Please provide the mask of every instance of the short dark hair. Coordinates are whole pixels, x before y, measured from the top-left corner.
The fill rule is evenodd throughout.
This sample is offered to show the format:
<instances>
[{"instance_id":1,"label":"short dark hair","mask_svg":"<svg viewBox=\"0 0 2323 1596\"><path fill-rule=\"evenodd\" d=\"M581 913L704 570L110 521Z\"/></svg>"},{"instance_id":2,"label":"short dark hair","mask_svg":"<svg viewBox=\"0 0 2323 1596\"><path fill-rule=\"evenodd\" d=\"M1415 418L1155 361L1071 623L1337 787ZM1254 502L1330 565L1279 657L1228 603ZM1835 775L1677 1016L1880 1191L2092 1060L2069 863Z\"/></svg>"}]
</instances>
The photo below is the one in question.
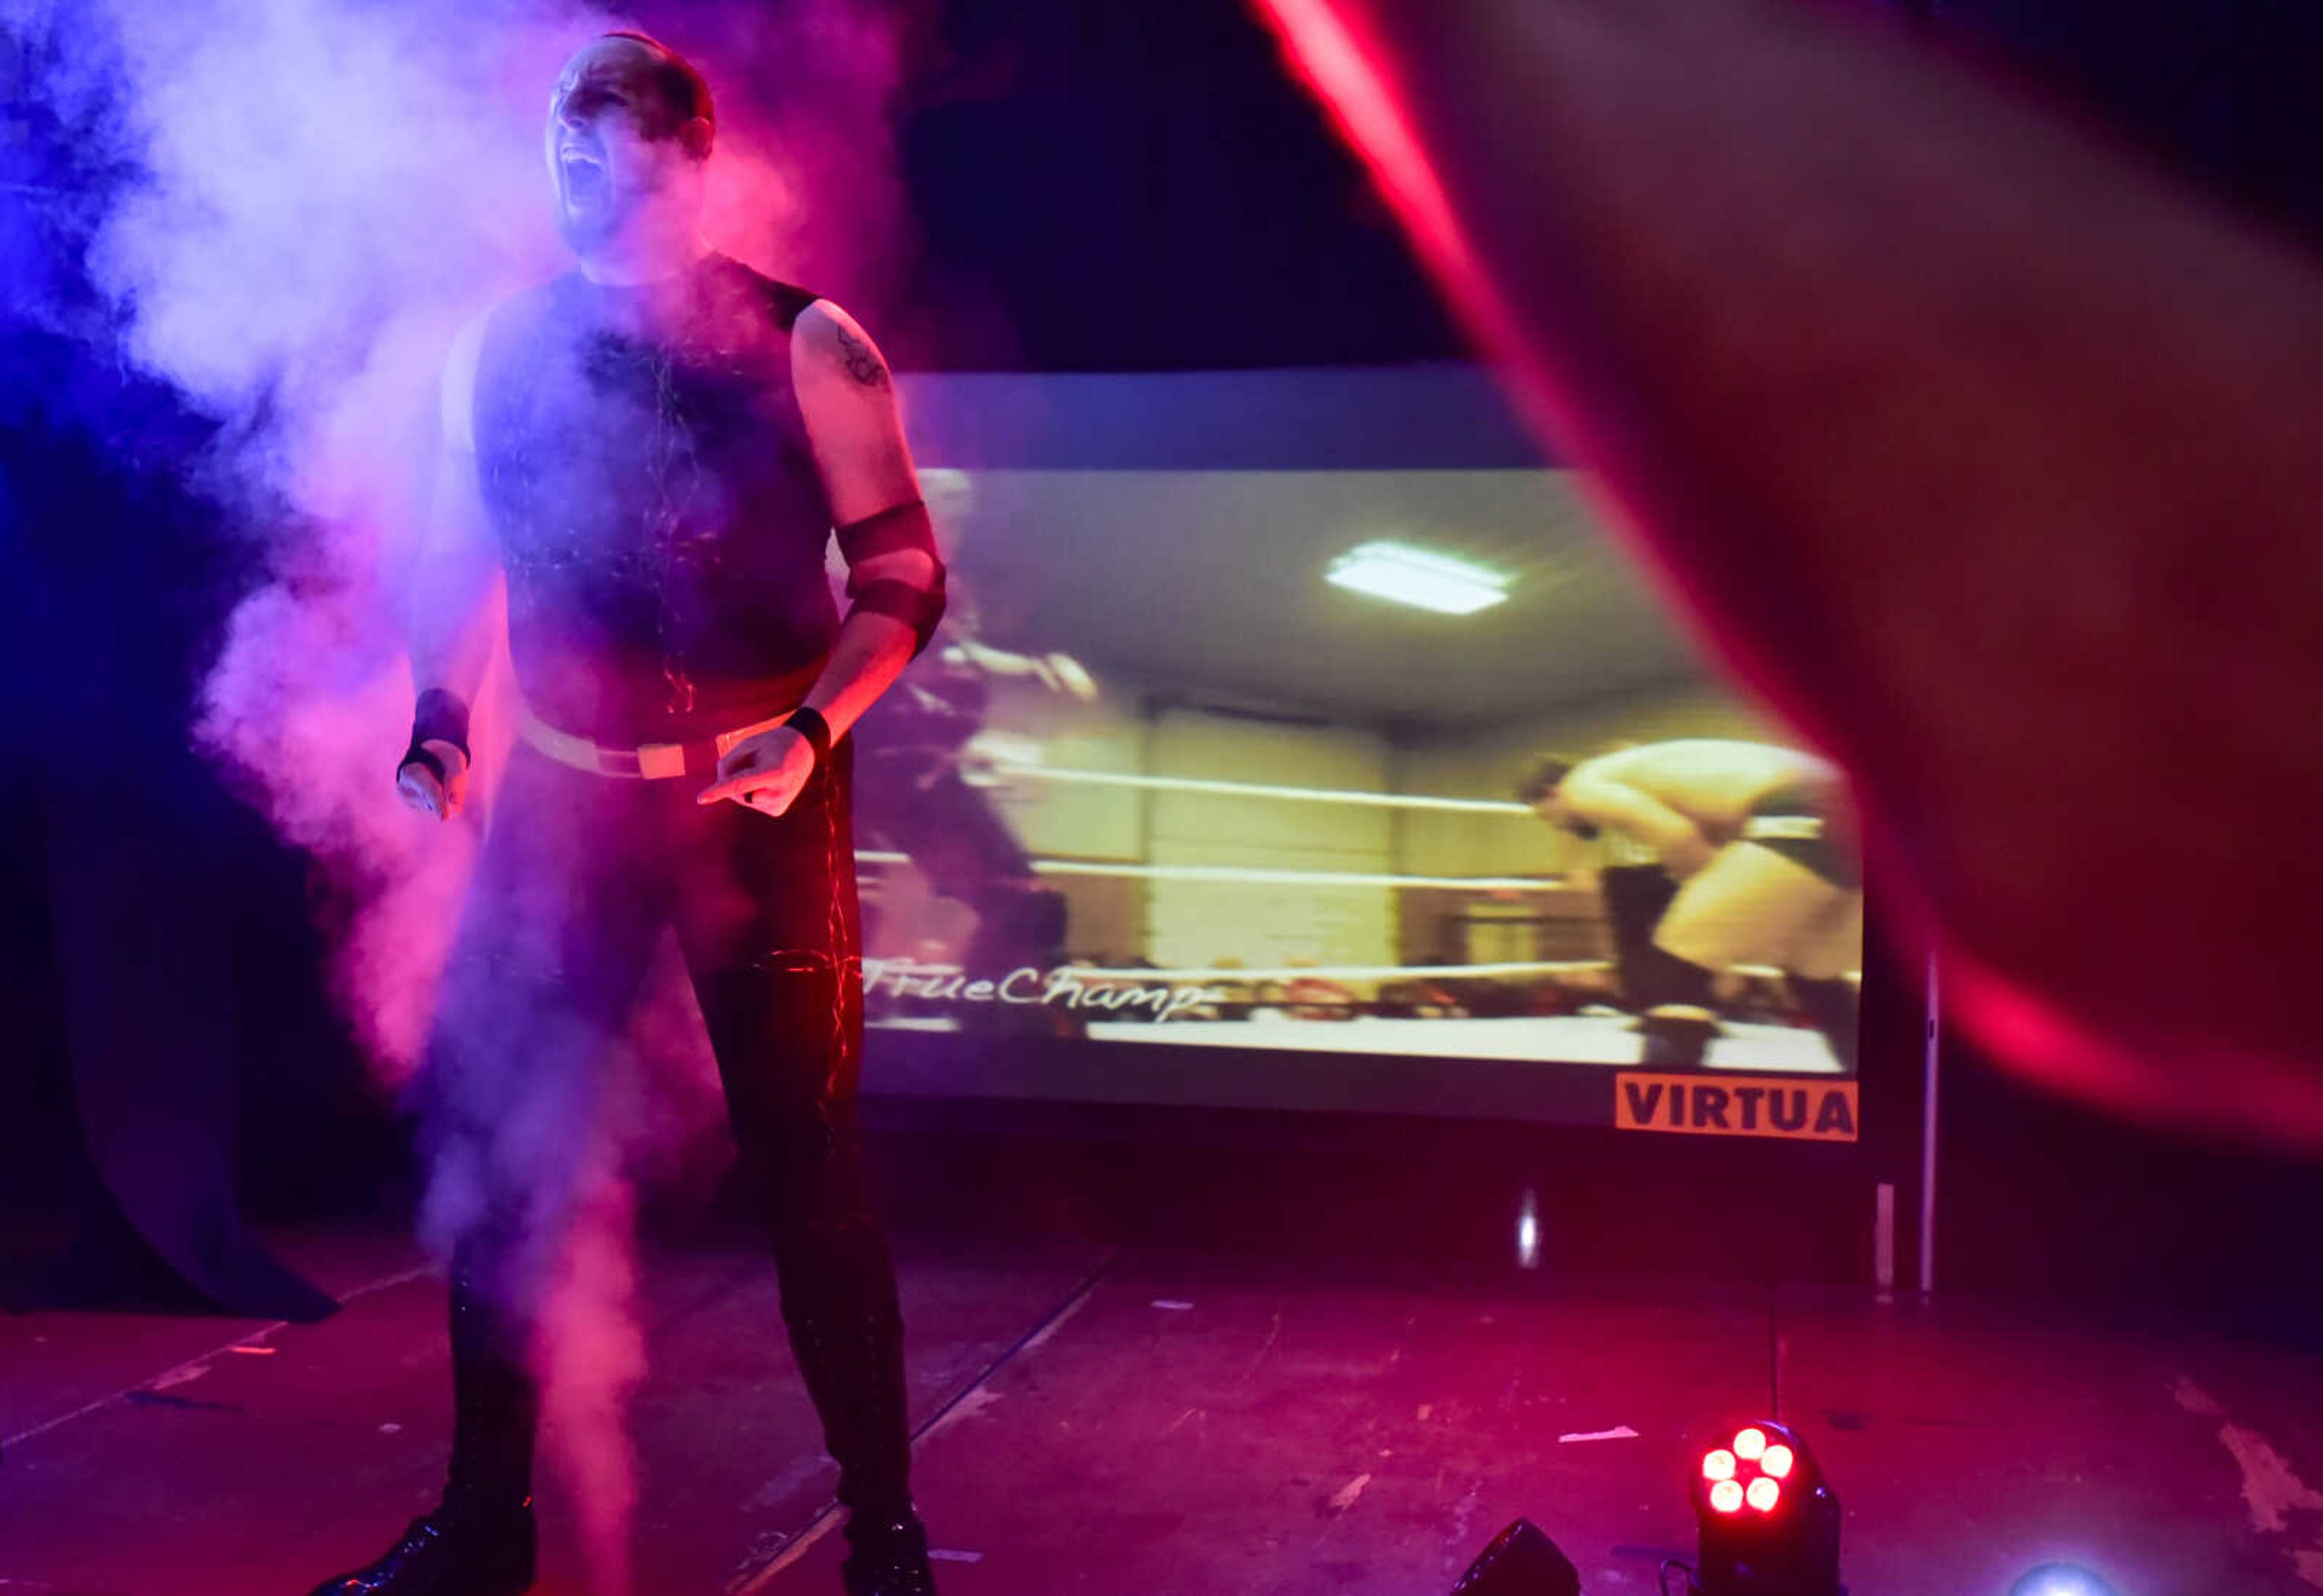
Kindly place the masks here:
<instances>
[{"instance_id":1,"label":"short dark hair","mask_svg":"<svg viewBox=\"0 0 2323 1596\"><path fill-rule=\"evenodd\" d=\"M1520 800L1529 805L1536 805L1556 788L1579 762L1574 757L1559 753L1538 755L1525 775L1518 783L1516 792Z\"/></svg>"},{"instance_id":2,"label":"short dark hair","mask_svg":"<svg viewBox=\"0 0 2323 1596\"><path fill-rule=\"evenodd\" d=\"M697 117L716 126L716 116L712 94L705 78L688 60L661 41L639 31L616 30L604 33L603 38L627 40L644 45L656 53L660 64L651 72L651 79L673 121L673 131Z\"/></svg>"}]
</instances>

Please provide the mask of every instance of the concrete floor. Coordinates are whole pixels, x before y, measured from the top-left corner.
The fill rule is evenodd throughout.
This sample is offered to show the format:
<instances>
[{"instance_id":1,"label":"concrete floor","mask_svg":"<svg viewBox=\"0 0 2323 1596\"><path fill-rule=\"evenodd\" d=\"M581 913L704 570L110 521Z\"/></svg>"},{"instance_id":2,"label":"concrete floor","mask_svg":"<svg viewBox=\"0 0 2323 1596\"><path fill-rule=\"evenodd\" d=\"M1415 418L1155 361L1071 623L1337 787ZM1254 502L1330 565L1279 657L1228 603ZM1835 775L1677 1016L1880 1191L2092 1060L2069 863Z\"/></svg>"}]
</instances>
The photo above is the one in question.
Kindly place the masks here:
<instances>
[{"instance_id":1,"label":"concrete floor","mask_svg":"<svg viewBox=\"0 0 2323 1596\"><path fill-rule=\"evenodd\" d=\"M1593 1593L1652 1591L1659 1558L1693 1547L1685 1482L1698 1441L1720 1422L1779 1407L1815 1449L1845 1505L1844 1573L1856 1596L2001 1596L2016 1571L2062 1555L2098 1566L2125 1596L2267 1596L2323 1590L2323 1371L2300 1353L2210 1337L2140 1333L1968 1301L1881 1306L1864 1294L1522 1276L1459 1281L1412 1270L1076 1245L900 1242L918 1445L918 1481L946 1595L1306 1593L1419 1596L1442 1591L1508 1519L1527 1514L1565 1546ZM0 1320L0 1594L289 1596L372 1554L434 1499L449 1429L441 1290L399 1239L354 1231L279 1237L281 1252L347 1303L314 1327L141 1315L42 1314ZM632 1412L642 1486L634 1527L638 1592L835 1592L840 1546L828 1507L832 1477L781 1339L771 1272L752 1252L703 1248L647 1259L651 1368ZM550 1476L543 1483L546 1591L587 1591L568 1500Z\"/></svg>"}]
</instances>

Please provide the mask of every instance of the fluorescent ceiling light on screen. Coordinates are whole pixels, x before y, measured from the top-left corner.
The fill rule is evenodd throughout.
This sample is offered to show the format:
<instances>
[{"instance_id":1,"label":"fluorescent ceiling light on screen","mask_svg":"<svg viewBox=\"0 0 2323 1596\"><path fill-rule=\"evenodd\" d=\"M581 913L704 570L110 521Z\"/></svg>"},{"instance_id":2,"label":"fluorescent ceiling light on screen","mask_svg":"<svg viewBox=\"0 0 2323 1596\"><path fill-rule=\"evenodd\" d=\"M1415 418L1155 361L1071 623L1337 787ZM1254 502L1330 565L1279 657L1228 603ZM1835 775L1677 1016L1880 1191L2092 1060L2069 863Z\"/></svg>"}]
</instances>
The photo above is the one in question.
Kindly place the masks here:
<instances>
[{"instance_id":1,"label":"fluorescent ceiling light on screen","mask_svg":"<svg viewBox=\"0 0 2323 1596\"><path fill-rule=\"evenodd\" d=\"M1506 600L1508 578L1464 562L1388 540L1365 543L1336 558L1327 573L1327 580L1339 586L1392 601L1442 613L1465 616Z\"/></svg>"}]
</instances>

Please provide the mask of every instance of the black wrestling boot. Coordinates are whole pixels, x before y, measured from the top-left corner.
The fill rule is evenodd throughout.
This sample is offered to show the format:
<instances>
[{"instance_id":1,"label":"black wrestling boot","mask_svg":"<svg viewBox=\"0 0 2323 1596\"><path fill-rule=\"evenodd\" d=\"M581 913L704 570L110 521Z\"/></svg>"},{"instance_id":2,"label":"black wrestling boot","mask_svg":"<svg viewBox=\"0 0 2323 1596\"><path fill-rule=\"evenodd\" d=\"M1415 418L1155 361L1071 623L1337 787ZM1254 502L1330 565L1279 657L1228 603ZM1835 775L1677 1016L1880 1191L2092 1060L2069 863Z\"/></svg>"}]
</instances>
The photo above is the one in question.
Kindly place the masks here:
<instances>
[{"instance_id":1,"label":"black wrestling boot","mask_svg":"<svg viewBox=\"0 0 2323 1596\"><path fill-rule=\"evenodd\" d=\"M316 1588L310 1596L518 1596L534 1583L537 1555L537 1522L528 1500L517 1509L495 1512L445 1508L413 1522L402 1538L378 1561L360 1570L336 1577Z\"/></svg>"},{"instance_id":2,"label":"black wrestling boot","mask_svg":"<svg viewBox=\"0 0 2323 1596\"><path fill-rule=\"evenodd\" d=\"M851 1549L841 1569L847 1596L934 1596L934 1583L924 1527L907 1508L900 1517L867 1518L860 1514L851 1515L844 1532Z\"/></svg>"},{"instance_id":3,"label":"black wrestling boot","mask_svg":"<svg viewBox=\"0 0 2323 1596\"><path fill-rule=\"evenodd\" d=\"M1651 1009L1636 1023L1634 1028L1642 1037L1640 1063L1644 1068L1685 1069L1698 1068L1704 1062L1711 1042L1723 1032L1718 1014L1705 1007L1677 1004L1662 1004Z\"/></svg>"},{"instance_id":4,"label":"black wrestling boot","mask_svg":"<svg viewBox=\"0 0 2323 1596\"><path fill-rule=\"evenodd\" d=\"M449 1478L441 1506L413 1523L400 1540L376 1563L318 1586L311 1596L515 1596L535 1582L537 1536L529 1484L539 1408L538 1388L512 1348L519 1334L478 1289L464 1243L453 1272L449 1306L454 1409Z\"/></svg>"},{"instance_id":5,"label":"black wrestling boot","mask_svg":"<svg viewBox=\"0 0 2323 1596\"><path fill-rule=\"evenodd\" d=\"M1857 1067L1860 1005L1855 989L1846 979L1813 980L1792 973L1786 980L1802 1013L1822 1035L1840 1065L1851 1073Z\"/></svg>"}]
</instances>

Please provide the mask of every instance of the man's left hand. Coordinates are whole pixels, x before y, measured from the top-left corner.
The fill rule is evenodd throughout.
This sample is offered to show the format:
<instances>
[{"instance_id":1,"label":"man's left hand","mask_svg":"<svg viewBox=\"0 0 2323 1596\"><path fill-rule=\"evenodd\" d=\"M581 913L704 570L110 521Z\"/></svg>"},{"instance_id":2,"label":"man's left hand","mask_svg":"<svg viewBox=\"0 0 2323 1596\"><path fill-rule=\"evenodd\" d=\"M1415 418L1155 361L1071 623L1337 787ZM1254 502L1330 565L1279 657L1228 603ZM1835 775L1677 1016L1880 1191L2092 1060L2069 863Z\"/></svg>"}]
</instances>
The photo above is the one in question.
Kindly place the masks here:
<instances>
[{"instance_id":1,"label":"man's left hand","mask_svg":"<svg viewBox=\"0 0 2323 1596\"><path fill-rule=\"evenodd\" d=\"M772 817L785 813L813 775L815 761L814 747L803 734L786 727L774 727L736 744L720 761L717 783L700 793L697 802L704 806L730 799Z\"/></svg>"}]
</instances>

